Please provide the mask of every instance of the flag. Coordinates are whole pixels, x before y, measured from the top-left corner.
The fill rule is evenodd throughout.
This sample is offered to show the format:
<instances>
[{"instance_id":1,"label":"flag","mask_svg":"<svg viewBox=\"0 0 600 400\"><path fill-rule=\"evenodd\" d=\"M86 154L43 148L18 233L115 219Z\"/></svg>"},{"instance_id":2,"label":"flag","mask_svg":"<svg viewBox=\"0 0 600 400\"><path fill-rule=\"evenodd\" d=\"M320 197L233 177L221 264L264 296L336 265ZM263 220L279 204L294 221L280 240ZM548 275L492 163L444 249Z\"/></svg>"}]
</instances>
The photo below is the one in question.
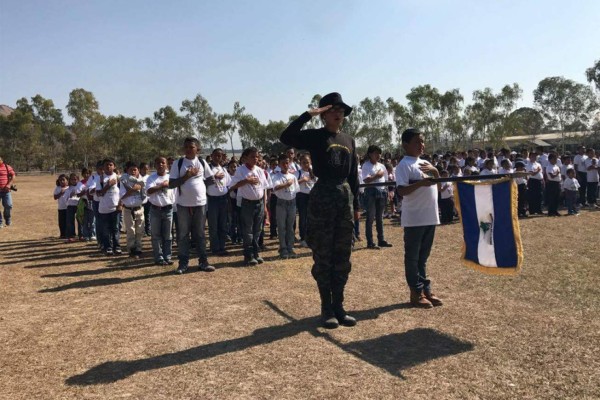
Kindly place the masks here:
<instances>
[{"instance_id":1,"label":"flag","mask_svg":"<svg viewBox=\"0 0 600 400\"><path fill-rule=\"evenodd\" d=\"M510 178L502 178L497 180L483 181L464 181L455 183L455 202L463 228L463 252L461 260L465 266L484 273L500 275L513 275L519 272L523 260L523 256L517 210L517 184Z\"/></svg>"}]
</instances>

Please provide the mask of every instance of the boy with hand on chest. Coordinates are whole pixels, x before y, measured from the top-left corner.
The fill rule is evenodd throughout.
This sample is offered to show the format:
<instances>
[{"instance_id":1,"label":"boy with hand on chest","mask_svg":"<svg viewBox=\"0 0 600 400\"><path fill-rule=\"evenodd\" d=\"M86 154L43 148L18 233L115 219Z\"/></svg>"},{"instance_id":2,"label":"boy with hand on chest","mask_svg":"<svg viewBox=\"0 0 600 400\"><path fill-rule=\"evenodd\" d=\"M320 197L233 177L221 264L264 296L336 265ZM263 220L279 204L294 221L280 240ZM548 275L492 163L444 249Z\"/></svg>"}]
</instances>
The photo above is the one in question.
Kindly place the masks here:
<instances>
[{"instance_id":1,"label":"boy with hand on chest","mask_svg":"<svg viewBox=\"0 0 600 400\"><path fill-rule=\"evenodd\" d=\"M289 172L290 160L287 154L281 154L278 159L279 163L280 171L275 174L273 178L273 185L274 195L277 196L276 210L279 238L279 254L281 259L296 258L296 254L293 250L295 236L294 231L294 225L296 213L296 195L299 190L299 185L295 174Z\"/></svg>"},{"instance_id":2,"label":"boy with hand on chest","mask_svg":"<svg viewBox=\"0 0 600 400\"><path fill-rule=\"evenodd\" d=\"M406 280L410 290L410 302L413 306L421 308L431 308L435 306L440 306L444 303L431 292L431 282L427 275L426 263L430 254L434 238L436 225L440 224L438 210L438 194L437 185L428 178L439 178L439 172L432 164L419 158L424 152L424 142L423 133L417 129L407 129L402 134L401 140L406 155L397 166L395 175L398 195L403 197L401 219L401 224L404 230L405 255L404 259Z\"/></svg>"},{"instance_id":3,"label":"boy with hand on chest","mask_svg":"<svg viewBox=\"0 0 600 400\"><path fill-rule=\"evenodd\" d=\"M142 255L141 247L141 243L144 233L144 210L143 205L144 197L142 191L145 185L140 176L138 166L134 163L128 162L126 166L127 178L122 181L119 194L124 208L123 215L125 231L127 235L127 247L130 257L134 257L138 258Z\"/></svg>"},{"instance_id":4,"label":"boy with hand on chest","mask_svg":"<svg viewBox=\"0 0 600 400\"><path fill-rule=\"evenodd\" d=\"M119 204L120 202L119 194L118 177L115 171L115 164L113 159L104 159L104 172L100 179L96 189L96 193L100 200L98 208L103 233L102 237L103 243L102 248L106 255L118 255L122 254L119 242L119 219L121 211Z\"/></svg>"}]
</instances>

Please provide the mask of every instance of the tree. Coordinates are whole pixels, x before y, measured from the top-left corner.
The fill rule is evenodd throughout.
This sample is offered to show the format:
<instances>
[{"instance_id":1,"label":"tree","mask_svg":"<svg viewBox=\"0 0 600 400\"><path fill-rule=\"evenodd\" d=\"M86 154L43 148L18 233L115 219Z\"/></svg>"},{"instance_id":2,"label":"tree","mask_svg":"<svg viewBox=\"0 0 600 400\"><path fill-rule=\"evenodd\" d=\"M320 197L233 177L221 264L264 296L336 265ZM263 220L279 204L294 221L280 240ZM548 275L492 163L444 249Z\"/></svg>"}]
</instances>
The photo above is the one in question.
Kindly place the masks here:
<instances>
[{"instance_id":1,"label":"tree","mask_svg":"<svg viewBox=\"0 0 600 400\"><path fill-rule=\"evenodd\" d=\"M162 154L169 155L175 155L180 154L183 141L186 137L193 136L193 130L188 119L182 116L178 115L176 111L170 106L164 106L154 113L153 119L147 118L144 121L146 126L149 130L152 138L152 142L156 144L156 151Z\"/></svg>"},{"instance_id":2,"label":"tree","mask_svg":"<svg viewBox=\"0 0 600 400\"><path fill-rule=\"evenodd\" d=\"M508 134L509 136L530 135L533 139L541 132L544 125L544 120L542 115L539 111L529 107L521 107L510 114L508 118L509 121L507 125L509 127Z\"/></svg>"},{"instance_id":3,"label":"tree","mask_svg":"<svg viewBox=\"0 0 600 400\"><path fill-rule=\"evenodd\" d=\"M318 129L322 127L323 125L321 119L321 118L316 117L314 118L313 118L304 125L304 129ZM317 108L322 97L320 94L315 94L312 98L308 105L307 104L308 109Z\"/></svg>"},{"instance_id":4,"label":"tree","mask_svg":"<svg viewBox=\"0 0 600 400\"><path fill-rule=\"evenodd\" d=\"M464 98L460 93L458 89L453 89L440 96L439 101L440 108L441 138L445 143L446 148L455 148L466 139L466 133L464 119L462 116L462 105Z\"/></svg>"},{"instance_id":5,"label":"tree","mask_svg":"<svg viewBox=\"0 0 600 400\"><path fill-rule=\"evenodd\" d=\"M160 152L152 142L149 143L149 138L148 134L142 131L142 122L133 117L126 117L121 115L107 117L101 135L101 142L105 145L102 147L103 155L109 155L115 158L117 163L122 163L128 161L133 161L138 162L143 161L147 162L152 160Z\"/></svg>"},{"instance_id":6,"label":"tree","mask_svg":"<svg viewBox=\"0 0 600 400\"><path fill-rule=\"evenodd\" d=\"M352 126L355 121L357 125L352 134L357 142L358 146L366 147L370 145L378 145L383 148L392 148L392 126L388 118L388 106L379 96L373 99L365 98L354 109L349 120L344 123L345 131L351 134L347 128Z\"/></svg>"},{"instance_id":7,"label":"tree","mask_svg":"<svg viewBox=\"0 0 600 400\"><path fill-rule=\"evenodd\" d=\"M260 135L262 127L260 121L250 114L245 114L240 118L239 125L239 130L238 130L241 142L243 148L247 148L252 146L256 146L257 141Z\"/></svg>"},{"instance_id":8,"label":"tree","mask_svg":"<svg viewBox=\"0 0 600 400\"><path fill-rule=\"evenodd\" d=\"M586 70L586 77L588 82L590 83L594 83L595 84L596 90L600 92L600 59L596 61L594 65Z\"/></svg>"},{"instance_id":9,"label":"tree","mask_svg":"<svg viewBox=\"0 0 600 400\"><path fill-rule=\"evenodd\" d=\"M543 114L548 126L556 129L562 132L562 148L564 151L564 146L565 132L574 128L581 129L586 129L592 119L594 111L598 108L598 100L590 88L585 85L563 77L548 77L539 82L538 86L534 91L534 102L536 106Z\"/></svg>"},{"instance_id":10,"label":"tree","mask_svg":"<svg viewBox=\"0 0 600 400\"><path fill-rule=\"evenodd\" d=\"M194 132L194 136L198 138L204 148L213 149L226 142L225 132L221 130L217 129L217 116L213 111L207 100L199 94L192 100L184 100L180 109L181 112L186 112L185 117Z\"/></svg>"},{"instance_id":11,"label":"tree","mask_svg":"<svg viewBox=\"0 0 600 400\"><path fill-rule=\"evenodd\" d=\"M240 125L240 121L244 114L245 108L240 106L239 102L236 101L234 104L233 113L229 115L228 122L230 126L226 132L229 137L231 145L232 154L234 154L233 137L238 131Z\"/></svg>"},{"instance_id":12,"label":"tree","mask_svg":"<svg viewBox=\"0 0 600 400\"><path fill-rule=\"evenodd\" d=\"M87 167L89 163L88 156L92 154L97 145L97 141L94 135L97 134L104 120L104 118L99 111L99 105L92 92L79 88L70 92L69 97L69 101L66 108L68 113L73 119L73 123L71 129L74 135L75 139L71 147L70 152L73 157L73 162L77 164L83 160L83 165Z\"/></svg>"},{"instance_id":13,"label":"tree","mask_svg":"<svg viewBox=\"0 0 600 400\"><path fill-rule=\"evenodd\" d=\"M33 114L33 110L26 97L17 101L17 106L11 114L6 117L0 117L0 141L3 159L10 161L14 168L29 170L39 159L39 154L42 150L41 141L41 130L39 126L36 122Z\"/></svg>"},{"instance_id":14,"label":"tree","mask_svg":"<svg viewBox=\"0 0 600 400\"><path fill-rule=\"evenodd\" d=\"M53 101L45 98L38 94L31 99L31 109L35 122L40 126L42 150L40 154L44 161L43 167L48 166L55 170L59 160L64 153L65 148L71 143L71 135L68 134L63 119L62 113L60 109L55 108Z\"/></svg>"}]
</instances>

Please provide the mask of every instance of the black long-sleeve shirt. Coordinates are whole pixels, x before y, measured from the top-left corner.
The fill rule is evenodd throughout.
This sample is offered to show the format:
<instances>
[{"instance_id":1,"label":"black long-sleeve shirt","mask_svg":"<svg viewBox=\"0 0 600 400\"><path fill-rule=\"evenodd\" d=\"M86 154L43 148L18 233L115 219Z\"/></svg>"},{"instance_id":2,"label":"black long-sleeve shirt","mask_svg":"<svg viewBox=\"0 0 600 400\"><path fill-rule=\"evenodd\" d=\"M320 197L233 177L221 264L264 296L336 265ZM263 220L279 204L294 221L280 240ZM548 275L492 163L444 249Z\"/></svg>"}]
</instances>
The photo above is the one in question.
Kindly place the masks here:
<instances>
[{"instance_id":1,"label":"black long-sleeve shirt","mask_svg":"<svg viewBox=\"0 0 600 400\"><path fill-rule=\"evenodd\" d=\"M310 151L314 173L319 179L328 180L337 180L341 182L346 179L354 196L354 208L358 209L358 200L357 196L359 185L355 142L352 137L342 132L336 133L330 132L325 128L301 130L304 124L312 118L308 112L304 112L285 129L280 138L281 142L289 146Z\"/></svg>"}]
</instances>

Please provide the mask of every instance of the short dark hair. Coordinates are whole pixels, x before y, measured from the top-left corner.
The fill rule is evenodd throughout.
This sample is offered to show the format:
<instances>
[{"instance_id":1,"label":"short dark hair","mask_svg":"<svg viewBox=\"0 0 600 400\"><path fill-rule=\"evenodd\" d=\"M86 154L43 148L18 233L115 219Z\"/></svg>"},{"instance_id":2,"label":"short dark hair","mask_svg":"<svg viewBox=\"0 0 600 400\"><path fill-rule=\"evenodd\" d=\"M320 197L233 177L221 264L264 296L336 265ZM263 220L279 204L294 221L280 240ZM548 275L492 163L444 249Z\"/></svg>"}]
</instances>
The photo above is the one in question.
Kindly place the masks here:
<instances>
[{"instance_id":1,"label":"short dark hair","mask_svg":"<svg viewBox=\"0 0 600 400\"><path fill-rule=\"evenodd\" d=\"M288 160L288 162L290 158L289 157L286 153L281 153L278 157L278 162L285 161L283 160Z\"/></svg>"},{"instance_id":2,"label":"short dark hair","mask_svg":"<svg viewBox=\"0 0 600 400\"><path fill-rule=\"evenodd\" d=\"M200 143L198 139L194 137L186 137L184 140L183 144L184 146L188 143L194 143L199 149L200 147Z\"/></svg>"},{"instance_id":3,"label":"short dark hair","mask_svg":"<svg viewBox=\"0 0 600 400\"><path fill-rule=\"evenodd\" d=\"M382 149L379 146L375 145L370 145L367 150L367 154L370 154L374 152L378 152L380 154L382 153Z\"/></svg>"},{"instance_id":4,"label":"short dark hair","mask_svg":"<svg viewBox=\"0 0 600 400\"><path fill-rule=\"evenodd\" d=\"M244 149L244 150L241 155L241 157L246 157L251 154L253 153L257 153L259 152L257 148L255 147L251 147Z\"/></svg>"},{"instance_id":5,"label":"short dark hair","mask_svg":"<svg viewBox=\"0 0 600 400\"><path fill-rule=\"evenodd\" d=\"M149 167L148 163L145 162L141 162L139 165L139 169L141 169L145 167L147 167L145 168Z\"/></svg>"},{"instance_id":6,"label":"short dark hair","mask_svg":"<svg viewBox=\"0 0 600 400\"><path fill-rule=\"evenodd\" d=\"M220 148L217 148L213 149L213 150L211 154L220 153L224 153L224 151Z\"/></svg>"},{"instance_id":7,"label":"short dark hair","mask_svg":"<svg viewBox=\"0 0 600 400\"><path fill-rule=\"evenodd\" d=\"M410 128L405 130L404 130L401 136L401 139L402 143L408 143L416 136L421 135L424 133L422 131L416 128Z\"/></svg>"},{"instance_id":8,"label":"short dark hair","mask_svg":"<svg viewBox=\"0 0 600 400\"><path fill-rule=\"evenodd\" d=\"M103 165L107 165L105 164L110 163L115 164L115 163L114 159L110 158L105 158L102 162Z\"/></svg>"}]
</instances>

